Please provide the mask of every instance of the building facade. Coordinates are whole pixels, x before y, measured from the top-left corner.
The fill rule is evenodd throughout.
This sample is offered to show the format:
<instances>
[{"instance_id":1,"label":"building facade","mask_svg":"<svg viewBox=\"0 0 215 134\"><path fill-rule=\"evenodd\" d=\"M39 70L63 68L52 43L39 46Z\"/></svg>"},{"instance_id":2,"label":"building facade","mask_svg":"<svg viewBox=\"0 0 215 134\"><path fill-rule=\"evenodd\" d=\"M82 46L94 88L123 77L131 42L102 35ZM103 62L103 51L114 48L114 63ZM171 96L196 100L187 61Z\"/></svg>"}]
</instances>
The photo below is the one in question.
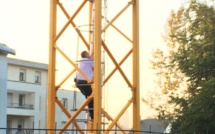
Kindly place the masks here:
<instances>
[{"instance_id":1,"label":"building facade","mask_svg":"<svg viewBox=\"0 0 215 134\"><path fill-rule=\"evenodd\" d=\"M40 63L16 59L8 58L6 56L7 67L5 76L6 85L7 89L7 97L6 102L0 102L0 105L5 104L7 108L6 109L7 118L6 120L7 134L46 134L46 127L47 119L46 121L47 113L47 97L48 75L48 65ZM57 96L64 106L70 113L72 115L79 106L85 101L85 97L79 92L69 91L60 89L57 93ZM141 131L162 132L165 130L162 126L162 123L155 120L145 120L141 122ZM68 118L59 107L56 103L56 111L55 117L56 125L56 129L61 129L68 120ZM75 119L81 128L86 128L85 120L86 116L86 111L84 111ZM71 134L76 133L75 131L67 131L63 134ZM75 129L74 125L70 125L67 129ZM1 68L2 71L2 65Z\"/></svg>"},{"instance_id":2,"label":"building facade","mask_svg":"<svg viewBox=\"0 0 215 134\"><path fill-rule=\"evenodd\" d=\"M48 65L46 64L39 63L28 61L21 60L17 59L7 58L7 118L7 134L22 134L31 133L31 131L34 131L34 134L41 134L46 133L46 130L36 130L38 129L46 129L46 124L47 96L48 74ZM85 99L81 93L77 92L62 90L58 90L58 98L72 115L71 109L74 109L82 104ZM61 109L60 109L56 103L56 129L60 129L64 125L68 119ZM84 112L79 115L79 119L84 119L86 115L86 112ZM85 125L82 121L79 125L83 127ZM72 129L73 127L72 125L67 129ZM73 133L71 132L64 132L67 133ZM34 128L35 130L29 130Z\"/></svg>"}]
</instances>

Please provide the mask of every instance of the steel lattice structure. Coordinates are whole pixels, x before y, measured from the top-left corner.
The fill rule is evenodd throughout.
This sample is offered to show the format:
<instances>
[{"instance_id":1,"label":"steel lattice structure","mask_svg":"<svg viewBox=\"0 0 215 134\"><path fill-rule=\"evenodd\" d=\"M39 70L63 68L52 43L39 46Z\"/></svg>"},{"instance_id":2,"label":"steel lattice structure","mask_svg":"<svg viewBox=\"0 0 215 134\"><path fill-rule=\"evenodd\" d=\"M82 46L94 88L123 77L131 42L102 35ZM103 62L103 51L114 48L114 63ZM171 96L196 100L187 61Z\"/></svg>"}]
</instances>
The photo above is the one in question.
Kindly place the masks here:
<instances>
[{"instance_id":1,"label":"steel lattice structure","mask_svg":"<svg viewBox=\"0 0 215 134\"><path fill-rule=\"evenodd\" d=\"M101 129L101 113L103 112L112 121L110 125L106 128L108 130L103 132L96 131L93 133L108 133L110 129L114 126L122 115L128 108L132 103L133 109L133 127L132 125L133 130L140 130L140 110L139 77L139 0L131 0L118 14L117 12L115 17L109 21L107 19L107 24L102 27L102 0L95 0L95 10L94 39L94 78L92 82L76 65L74 61L71 60L57 44L58 40L70 24L73 28L77 28L77 26L73 20L78 14L82 9L84 5L89 4L89 11L87 12L90 16L89 23L91 22L92 10L93 3L92 0L84 0L79 6L72 16L70 16L61 3L57 0L50 0L50 25L49 48L49 63L48 74L48 91L47 124L47 129L55 129L55 104L56 102L69 119L66 123L61 129L66 129L74 120L89 102L94 98L94 129ZM105 50L110 59L114 63L115 67L109 75L103 80L103 85L107 82L116 71L118 71L127 84L131 89L132 96L127 103L118 114L115 118L111 117L107 112L102 109L101 99L101 85L102 81L101 74L101 51L102 47ZM56 94L58 89L75 71L79 71L86 79L90 83L92 83L93 90L93 94L89 97L86 100L74 114L72 115L66 110L61 102L57 98ZM110 26L111 26L133 45L132 47L123 58L120 62L118 62L108 47L109 47L102 39L102 33L106 31ZM117 20L119 16L123 14L128 7L132 7L132 40L128 37L116 27L113 23ZM59 52L74 68L60 83L56 85L55 78L56 80L56 52ZM122 63L132 54L132 80L128 79L125 72L121 67ZM68 20L61 30L57 34L57 7L59 7L62 11ZM90 50L90 40L86 39L80 32L79 34L80 38L84 43L87 49ZM80 133L84 133L76 122L74 124ZM54 134L54 131L49 131L48 134ZM58 134L62 134L64 132L59 130Z\"/></svg>"}]
</instances>

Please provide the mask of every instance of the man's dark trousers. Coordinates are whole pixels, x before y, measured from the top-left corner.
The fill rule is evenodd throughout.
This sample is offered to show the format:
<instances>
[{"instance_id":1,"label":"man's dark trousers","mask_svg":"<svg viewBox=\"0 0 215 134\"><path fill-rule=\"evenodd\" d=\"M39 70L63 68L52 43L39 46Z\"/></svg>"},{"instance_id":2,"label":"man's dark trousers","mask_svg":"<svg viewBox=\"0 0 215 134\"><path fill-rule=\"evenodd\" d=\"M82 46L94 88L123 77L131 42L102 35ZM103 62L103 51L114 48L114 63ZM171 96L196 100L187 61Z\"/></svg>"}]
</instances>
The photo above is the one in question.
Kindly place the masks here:
<instances>
[{"instance_id":1,"label":"man's dark trousers","mask_svg":"<svg viewBox=\"0 0 215 134\"><path fill-rule=\"evenodd\" d=\"M87 100L87 97L91 95L92 93L92 89L90 84L88 84L86 80L76 80L76 85L78 88L86 98ZM91 119L93 119L93 115L94 117L93 112L93 99L89 102L88 106L90 110L89 109Z\"/></svg>"}]
</instances>

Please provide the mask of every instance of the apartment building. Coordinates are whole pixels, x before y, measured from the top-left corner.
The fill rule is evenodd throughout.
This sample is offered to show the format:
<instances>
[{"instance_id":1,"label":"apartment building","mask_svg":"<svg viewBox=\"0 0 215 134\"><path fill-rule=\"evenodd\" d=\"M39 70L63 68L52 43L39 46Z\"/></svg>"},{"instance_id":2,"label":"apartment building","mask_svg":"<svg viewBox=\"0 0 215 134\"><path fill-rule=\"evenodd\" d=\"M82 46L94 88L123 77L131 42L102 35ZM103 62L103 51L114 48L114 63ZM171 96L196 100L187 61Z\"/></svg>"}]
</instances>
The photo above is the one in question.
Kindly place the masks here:
<instances>
[{"instance_id":1,"label":"apartment building","mask_svg":"<svg viewBox=\"0 0 215 134\"><path fill-rule=\"evenodd\" d=\"M48 65L46 64L39 63L28 61L21 60L17 59L7 58L7 118L7 125L8 131L7 129L8 134L24 134L28 133L27 130L22 130L23 128L32 129L46 129L46 123L47 123L46 119L47 113L46 114L47 106L47 97L48 75ZM57 93L58 98L72 115L74 111L70 110L80 106L84 102L85 98L81 93L77 92L63 90L59 90ZM60 129L66 122L68 118L58 106L56 103L56 129ZM86 112L82 112L77 118L84 119L86 115ZM40 134L47 133L44 131L38 131L34 130L34 134ZM78 124L83 128L85 127L84 121ZM71 129L74 127L70 124L69 129ZM10 128L17 128L17 130L9 129ZM65 132L68 133L73 133L71 132Z\"/></svg>"},{"instance_id":2,"label":"apartment building","mask_svg":"<svg viewBox=\"0 0 215 134\"><path fill-rule=\"evenodd\" d=\"M44 64L26 61L22 60L12 59L8 58L7 75L7 128L16 128L20 129L25 128L40 128L41 125L45 127L46 109L47 84L47 75L48 65ZM43 121L40 120L43 119Z\"/></svg>"}]
</instances>

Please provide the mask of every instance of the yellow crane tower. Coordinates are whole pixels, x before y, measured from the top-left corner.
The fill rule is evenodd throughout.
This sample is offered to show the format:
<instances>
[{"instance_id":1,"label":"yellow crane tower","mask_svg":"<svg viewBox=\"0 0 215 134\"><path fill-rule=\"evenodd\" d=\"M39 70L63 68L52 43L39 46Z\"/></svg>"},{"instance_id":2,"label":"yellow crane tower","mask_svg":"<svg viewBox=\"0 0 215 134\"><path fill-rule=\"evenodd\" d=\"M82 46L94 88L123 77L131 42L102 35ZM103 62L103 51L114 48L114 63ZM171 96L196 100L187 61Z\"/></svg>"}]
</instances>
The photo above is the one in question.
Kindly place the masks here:
<instances>
[{"instance_id":1,"label":"yellow crane tower","mask_svg":"<svg viewBox=\"0 0 215 134\"><path fill-rule=\"evenodd\" d=\"M47 129L55 129L55 104L57 103L62 110L66 115L68 117L68 121L66 123L58 133L58 134L62 134L64 129L65 129L70 125L89 102L94 98L94 125L93 129L101 130L101 115L102 111L112 122L107 126L105 131L94 131L94 133L109 133L109 132L128 108L128 107L132 105L133 115L133 122L131 127L134 131L134 133L139 133L140 127L140 108L139 75L139 0L131 0L110 20L106 20L106 25L102 27L102 19L105 17L102 14L102 0L77 0L82 1L80 5L77 5L77 10L70 16L62 4L57 0L50 0L50 22L49 45L49 58L48 79L47 122ZM74 19L79 13L86 4L89 4L89 11L86 13L89 14L89 22L86 23L91 24L92 20L93 8L94 3L94 18L93 35L94 39L93 43L94 59L94 78L92 82L76 65L74 60L73 62L57 44L57 41L68 27L70 24L74 29L78 28L74 21ZM57 90L70 76L77 71L85 77L89 83L92 83L93 93L90 97L88 97L84 103L80 106L76 112L72 115L65 109L63 105L57 97ZM102 83L105 84L117 70L125 81L125 82L131 90L131 97L126 104L122 109L115 118L111 117L102 107L102 98L101 91ZM120 34L127 40L132 44L132 47L122 59L120 62L118 62L111 51L110 47L114 46L108 46L102 39L102 35L110 26ZM131 39L128 37L113 24L130 6L132 8L131 12L132 18L132 35ZM60 83L56 84L56 52L60 53L74 68L68 74ZM115 66L111 73L103 80L101 74L101 54L101 49L104 49L108 56ZM57 33L57 9L61 10L68 20L62 29L58 30L59 32ZM132 78L127 78L126 73L121 66L124 62L131 55L132 57L132 72ZM89 32L89 42L82 33L78 34L88 50L90 52L90 44L91 32ZM84 133L78 124L74 122L74 126L78 129L80 133ZM54 131L48 131L48 134L54 134Z\"/></svg>"}]
</instances>

